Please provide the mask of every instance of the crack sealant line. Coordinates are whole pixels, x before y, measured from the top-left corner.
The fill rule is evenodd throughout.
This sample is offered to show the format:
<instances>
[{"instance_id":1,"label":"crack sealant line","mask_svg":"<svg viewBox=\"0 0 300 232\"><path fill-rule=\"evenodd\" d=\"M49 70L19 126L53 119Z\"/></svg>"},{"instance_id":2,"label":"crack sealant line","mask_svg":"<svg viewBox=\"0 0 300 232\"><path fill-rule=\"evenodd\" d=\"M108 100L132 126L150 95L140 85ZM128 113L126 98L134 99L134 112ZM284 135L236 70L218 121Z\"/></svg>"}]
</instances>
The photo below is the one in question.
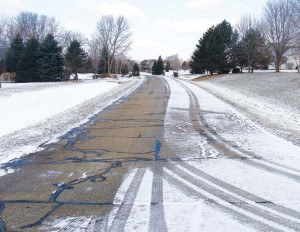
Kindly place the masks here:
<instances>
[{"instance_id":1,"label":"crack sealant line","mask_svg":"<svg viewBox=\"0 0 300 232\"><path fill-rule=\"evenodd\" d=\"M219 141L223 143L221 144L224 144L226 148L240 155L240 156L252 159L252 161L259 164L260 163L262 163L264 165L271 167L271 168L286 172L290 174L298 176L300 179L300 175L299 172L283 167L279 164L274 164L276 163L272 162L271 163L266 160L262 159L258 159L254 160L255 157L247 154L243 152L228 145L228 144L221 141L223 140L217 136L214 135L208 131L206 131L207 134L208 132L210 136L217 141ZM196 105L197 105L194 98L196 98L196 96L194 96L191 90L186 86L182 83L181 83L186 90L192 97L192 103L195 108L197 108ZM197 115L197 119L199 124L202 125L201 120L198 114Z\"/></svg>"}]
</instances>

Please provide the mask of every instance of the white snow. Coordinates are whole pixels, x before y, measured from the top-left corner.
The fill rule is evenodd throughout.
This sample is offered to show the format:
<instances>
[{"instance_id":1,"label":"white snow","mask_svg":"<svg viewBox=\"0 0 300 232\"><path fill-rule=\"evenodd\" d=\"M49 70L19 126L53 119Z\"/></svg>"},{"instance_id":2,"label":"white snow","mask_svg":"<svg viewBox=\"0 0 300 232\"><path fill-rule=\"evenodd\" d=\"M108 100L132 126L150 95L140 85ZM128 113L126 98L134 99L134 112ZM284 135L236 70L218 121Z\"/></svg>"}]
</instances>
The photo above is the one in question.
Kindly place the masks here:
<instances>
[{"instance_id":1,"label":"white snow","mask_svg":"<svg viewBox=\"0 0 300 232\"><path fill-rule=\"evenodd\" d=\"M130 185L137 171L137 168L133 168L128 172L124 178L124 179L121 185L118 189L118 190L115 195L113 203L114 205L118 205L122 203L124 199L126 192L127 192Z\"/></svg>"},{"instance_id":2,"label":"white snow","mask_svg":"<svg viewBox=\"0 0 300 232\"><path fill-rule=\"evenodd\" d=\"M257 196L268 200L280 205L282 205L300 212L300 205L295 203L300 203L300 183L283 176L272 173L250 166L245 163L231 159L220 159L208 160L210 159L203 161L190 161L189 164L206 173L216 178L253 194ZM191 175L207 183L207 181L181 167L178 167L183 169Z\"/></svg>"},{"instance_id":3,"label":"white snow","mask_svg":"<svg viewBox=\"0 0 300 232\"><path fill-rule=\"evenodd\" d=\"M214 94L218 97L228 102L242 111L253 120L272 132L293 142L299 145L300 127L300 107L299 103L300 85L300 74L288 72L276 73L272 72L262 72L251 74L243 73L245 74L226 75L216 78L209 79L204 81L196 82L199 86Z\"/></svg>"},{"instance_id":4,"label":"white snow","mask_svg":"<svg viewBox=\"0 0 300 232\"><path fill-rule=\"evenodd\" d=\"M178 156L183 159L191 159L203 157L216 157L219 153L214 149L208 145L207 139L199 134L194 128L192 124L191 120L189 116L189 112L190 104L188 95L184 89L177 82L170 78L167 78L171 90L170 97L166 114L165 120L164 141L169 145L171 149L175 151Z\"/></svg>"},{"instance_id":5,"label":"white snow","mask_svg":"<svg viewBox=\"0 0 300 232\"><path fill-rule=\"evenodd\" d=\"M180 177L176 174L172 172L167 169L164 169L168 174L177 179L184 184L203 195L204 196L212 200L225 207L240 213L241 214L263 223L271 226L277 229L285 231L294 231L286 227L285 227L277 223L270 221L268 221L261 217L245 210L234 205L226 201L221 198L210 193L204 190ZM230 223L226 224L230 226Z\"/></svg>"},{"instance_id":6,"label":"white snow","mask_svg":"<svg viewBox=\"0 0 300 232\"><path fill-rule=\"evenodd\" d=\"M245 150L253 153L256 155L294 169L299 171L300 175L299 165L300 163L300 147L295 145L291 142L281 138L271 133L260 126L229 105L200 88L190 83L183 81L181 82L195 93L199 102L201 110L208 112L203 115L207 123L218 131L218 134L222 136L225 140L233 142Z\"/></svg>"},{"instance_id":7,"label":"white snow","mask_svg":"<svg viewBox=\"0 0 300 232\"><path fill-rule=\"evenodd\" d=\"M62 83L59 85L33 91L26 91L17 93L4 97L0 97L0 109L4 109L0 111L0 129L1 127L0 137L37 123L57 114L67 110L86 101L98 95L106 92L117 86L119 84L98 80L95 81L78 83L74 82ZM6 89L6 84L3 82L3 88Z\"/></svg>"},{"instance_id":8,"label":"white snow","mask_svg":"<svg viewBox=\"0 0 300 232\"><path fill-rule=\"evenodd\" d=\"M152 185L153 173L148 169L147 169L144 176L135 200L132 207L130 215L126 223L124 230L127 231L148 231L149 220L150 216L150 209L151 195Z\"/></svg>"}]
</instances>

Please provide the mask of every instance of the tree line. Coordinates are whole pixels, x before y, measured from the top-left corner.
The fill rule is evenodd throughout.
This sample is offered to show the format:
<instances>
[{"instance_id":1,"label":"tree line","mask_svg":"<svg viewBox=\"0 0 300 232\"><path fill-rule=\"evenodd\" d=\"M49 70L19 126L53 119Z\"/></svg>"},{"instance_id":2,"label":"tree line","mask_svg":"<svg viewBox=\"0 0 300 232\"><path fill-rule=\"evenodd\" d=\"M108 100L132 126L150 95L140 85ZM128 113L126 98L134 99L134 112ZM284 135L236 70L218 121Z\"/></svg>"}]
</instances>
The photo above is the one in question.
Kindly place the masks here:
<instances>
[{"instance_id":1,"label":"tree line","mask_svg":"<svg viewBox=\"0 0 300 232\"><path fill-rule=\"evenodd\" d=\"M4 17L0 18L0 63L1 72L15 73L15 81L19 82L40 81L53 81L69 79L72 75L77 80L79 72L93 72L97 78L97 74L105 74L107 77L114 73L128 74L133 68L135 62L129 59L126 55L131 45L131 35L127 20L122 16L115 18L110 15L101 17L97 23L96 29L90 40L86 39L81 33L63 30L55 19L50 17L29 12L22 12L16 16L8 18Z\"/></svg>"},{"instance_id":2,"label":"tree line","mask_svg":"<svg viewBox=\"0 0 300 232\"><path fill-rule=\"evenodd\" d=\"M276 72L279 72L281 65L287 62L288 58L293 58L299 72L300 50L300 4L299 0L272 0L267 2L264 9L262 18L258 20L250 16L244 16L237 25L235 29L226 20L208 29L200 39L192 56L189 64L194 73L199 73L208 72L211 74L216 73L240 72L243 68L247 68L249 72L253 72L255 68L268 69L269 63L274 63Z\"/></svg>"}]
</instances>

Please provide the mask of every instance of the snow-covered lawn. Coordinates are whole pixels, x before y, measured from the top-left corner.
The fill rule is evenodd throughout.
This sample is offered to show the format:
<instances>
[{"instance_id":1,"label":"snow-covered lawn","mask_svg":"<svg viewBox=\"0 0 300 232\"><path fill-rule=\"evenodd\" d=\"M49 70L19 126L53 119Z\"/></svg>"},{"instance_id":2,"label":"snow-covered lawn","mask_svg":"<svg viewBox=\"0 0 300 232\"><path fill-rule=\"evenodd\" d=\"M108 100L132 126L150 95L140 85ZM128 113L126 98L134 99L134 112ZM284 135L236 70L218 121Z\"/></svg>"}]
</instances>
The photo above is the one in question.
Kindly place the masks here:
<instances>
[{"instance_id":1,"label":"snow-covered lawn","mask_svg":"<svg viewBox=\"0 0 300 232\"><path fill-rule=\"evenodd\" d=\"M85 122L90 116L99 111L104 107L133 90L141 82L142 78L129 78L120 80L108 79L102 79L92 80L92 74L85 74L78 77L84 81L76 82L38 83L24 83L20 84L12 83L3 83L0 92L0 163L7 162L12 159L34 151L41 144L48 141Z\"/></svg>"},{"instance_id":2,"label":"snow-covered lawn","mask_svg":"<svg viewBox=\"0 0 300 232\"><path fill-rule=\"evenodd\" d=\"M294 142L299 145L300 129L300 105L299 101L300 91L300 74L293 72L294 73L283 72L278 74L265 72L258 72L260 73L249 74L245 73L243 74L227 75L198 82L196 82L199 86L210 92L241 110L249 117L272 132Z\"/></svg>"},{"instance_id":3,"label":"snow-covered lawn","mask_svg":"<svg viewBox=\"0 0 300 232\"><path fill-rule=\"evenodd\" d=\"M48 87L46 83L42 85L36 84L29 84L25 87L32 87L22 92L21 91L22 87L17 84L3 84L3 89L5 90L7 85L13 89L11 85L17 85L14 89L19 91L16 93L11 93L11 95L0 96L0 119L0 137L32 125L71 108L88 100L98 95L106 92L119 85L116 83L100 80L94 80L96 81L84 82L68 82L55 85L51 84Z\"/></svg>"}]
</instances>

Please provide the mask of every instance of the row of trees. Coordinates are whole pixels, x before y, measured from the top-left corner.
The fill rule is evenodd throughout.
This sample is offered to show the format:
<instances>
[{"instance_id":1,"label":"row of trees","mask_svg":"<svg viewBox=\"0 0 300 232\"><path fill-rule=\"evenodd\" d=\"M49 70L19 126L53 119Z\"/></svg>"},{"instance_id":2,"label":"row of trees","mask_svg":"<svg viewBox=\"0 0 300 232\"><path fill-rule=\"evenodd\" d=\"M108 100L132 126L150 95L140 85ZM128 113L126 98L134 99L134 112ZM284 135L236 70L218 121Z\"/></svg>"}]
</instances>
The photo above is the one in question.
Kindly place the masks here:
<instances>
[{"instance_id":1,"label":"row of trees","mask_svg":"<svg viewBox=\"0 0 300 232\"><path fill-rule=\"evenodd\" d=\"M269 64L273 62L275 64L276 72L279 72L280 66L287 61L288 57L294 57L299 71L300 47L300 26L299 6L300 4L298 0L271 0L265 5L263 17L260 21L250 16L243 17L235 29L225 20L219 24L208 29L200 39L192 56L190 63L193 72L200 73L204 71L209 71L212 75L214 72L225 73L230 71L228 70L238 71L237 67L241 68L248 67L249 72L257 68L268 68Z\"/></svg>"},{"instance_id":2,"label":"row of trees","mask_svg":"<svg viewBox=\"0 0 300 232\"><path fill-rule=\"evenodd\" d=\"M122 16L115 18L112 15L104 16L98 21L96 29L92 36L92 40L88 40L81 34L63 30L54 18L29 12L23 12L16 16L8 18L4 17L0 18L0 72L17 72L16 81L20 82L29 81L52 81L60 78L64 79L69 78L72 73L77 80L78 76L77 73L84 69L99 74L105 74L108 76L112 73L119 73L128 74L133 68L134 62L126 57L126 53L129 49L131 45L131 35L127 20ZM87 54L84 50L88 50Z\"/></svg>"},{"instance_id":3,"label":"row of trees","mask_svg":"<svg viewBox=\"0 0 300 232\"><path fill-rule=\"evenodd\" d=\"M11 42L6 54L5 65L7 72L16 73L15 80L17 82L36 82L55 81L69 78L71 74L74 74L75 79L79 79L77 73L83 70L84 67L88 67L88 62L87 55L77 40L72 41L67 49L65 57L63 57L62 48L52 34L48 34L40 43L35 37L31 38L24 42L20 34L17 34L15 38Z\"/></svg>"}]
</instances>

